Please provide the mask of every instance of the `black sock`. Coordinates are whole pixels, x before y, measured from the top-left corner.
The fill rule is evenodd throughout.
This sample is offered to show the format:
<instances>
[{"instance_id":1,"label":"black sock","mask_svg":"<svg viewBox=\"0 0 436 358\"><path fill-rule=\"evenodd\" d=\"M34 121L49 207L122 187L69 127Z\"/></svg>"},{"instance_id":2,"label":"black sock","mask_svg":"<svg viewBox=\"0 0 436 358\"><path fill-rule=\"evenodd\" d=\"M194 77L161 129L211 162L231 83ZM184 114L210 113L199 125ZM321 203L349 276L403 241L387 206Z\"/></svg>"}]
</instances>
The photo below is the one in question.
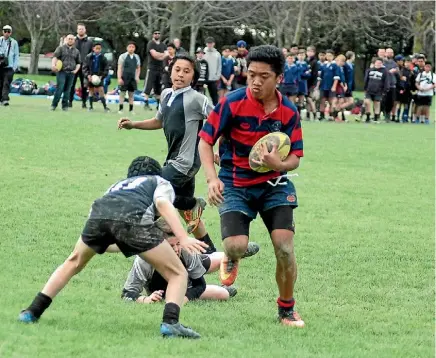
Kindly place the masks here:
<instances>
[{"instance_id":1,"label":"black sock","mask_svg":"<svg viewBox=\"0 0 436 358\"><path fill-rule=\"evenodd\" d=\"M145 99L144 104L146 106L150 105L149 104L149 100L147 99Z\"/></svg>"},{"instance_id":2,"label":"black sock","mask_svg":"<svg viewBox=\"0 0 436 358\"><path fill-rule=\"evenodd\" d=\"M324 112L321 112L320 115L320 119L324 119L325 117L325 116Z\"/></svg>"},{"instance_id":3,"label":"black sock","mask_svg":"<svg viewBox=\"0 0 436 358\"><path fill-rule=\"evenodd\" d=\"M169 324L173 324L178 323L179 319L180 312L180 308L177 304L173 303L170 302L165 304L163 315L163 322Z\"/></svg>"},{"instance_id":4,"label":"black sock","mask_svg":"<svg viewBox=\"0 0 436 358\"><path fill-rule=\"evenodd\" d=\"M367 119L365 120L369 121L370 119L370 113L366 113L366 114Z\"/></svg>"},{"instance_id":5,"label":"black sock","mask_svg":"<svg viewBox=\"0 0 436 358\"><path fill-rule=\"evenodd\" d=\"M338 111L334 110L336 111L333 111L333 118L336 118L338 115Z\"/></svg>"},{"instance_id":6,"label":"black sock","mask_svg":"<svg viewBox=\"0 0 436 358\"><path fill-rule=\"evenodd\" d=\"M190 197L176 196L174 201L173 204L176 209L185 211L186 210L190 210L194 208L197 202L195 198Z\"/></svg>"},{"instance_id":7,"label":"black sock","mask_svg":"<svg viewBox=\"0 0 436 358\"><path fill-rule=\"evenodd\" d=\"M396 117L395 115L392 115L392 121L395 121Z\"/></svg>"},{"instance_id":8,"label":"black sock","mask_svg":"<svg viewBox=\"0 0 436 358\"><path fill-rule=\"evenodd\" d=\"M160 100L161 99L156 99L157 108L159 108Z\"/></svg>"},{"instance_id":9,"label":"black sock","mask_svg":"<svg viewBox=\"0 0 436 358\"><path fill-rule=\"evenodd\" d=\"M133 110L133 104L129 104L129 111L132 112Z\"/></svg>"},{"instance_id":10,"label":"black sock","mask_svg":"<svg viewBox=\"0 0 436 358\"><path fill-rule=\"evenodd\" d=\"M36 318L39 318L43 313L50 305L52 303L52 299L46 295L40 292L35 296L35 297L31 304L27 309L27 310L31 311Z\"/></svg>"},{"instance_id":11,"label":"black sock","mask_svg":"<svg viewBox=\"0 0 436 358\"><path fill-rule=\"evenodd\" d=\"M123 104L120 104L119 106L119 110L122 111L123 111Z\"/></svg>"},{"instance_id":12,"label":"black sock","mask_svg":"<svg viewBox=\"0 0 436 358\"><path fill-rule=\"evenodd\" d=\"M93 98L91 95L89 98L89 103L91 110L93 107Z\"/></svg>"},{"instance_id":13,"label":"black sock","mask_svg":"<svg viewBox=\"0 0 436 358\"><path fill-rule=\"evenodd\" d=\"M102 97L101 100L102 103L104 108L106 109L107 105L106 106L106 101L105 97Z\"/></svg>"},{"instance_id":14,"label":"black sock","mask_svg":"<svg viewBox=\"0 0 436 358\"><path fill-rule=\"evenodd\" d=\"M374 120L377 121L378 121L380 114L374 114Z\"/></svg>"},{"instance_id":15,"label":"black sock","mask_svg":"<svg viewBox=\"0 0 436 358\"><path fill-rule=\"evenodd\" d=\"M210 238L209 234L206 234L205 236L199 239L201 241L207 244L209 247L208 251L215 252L216 250L216 249L211 239Z\"/></svg>"},{"instance_id":16,"label":"black sock","mask_svg":"<svg viewBox=\"0 0 436 358\"><path fill-rule=\"evenodd\" d=\"M342 116L342 120L345 121L346 119L344 112L344 111L341 112Z\"/></svg>"}]
</instances>

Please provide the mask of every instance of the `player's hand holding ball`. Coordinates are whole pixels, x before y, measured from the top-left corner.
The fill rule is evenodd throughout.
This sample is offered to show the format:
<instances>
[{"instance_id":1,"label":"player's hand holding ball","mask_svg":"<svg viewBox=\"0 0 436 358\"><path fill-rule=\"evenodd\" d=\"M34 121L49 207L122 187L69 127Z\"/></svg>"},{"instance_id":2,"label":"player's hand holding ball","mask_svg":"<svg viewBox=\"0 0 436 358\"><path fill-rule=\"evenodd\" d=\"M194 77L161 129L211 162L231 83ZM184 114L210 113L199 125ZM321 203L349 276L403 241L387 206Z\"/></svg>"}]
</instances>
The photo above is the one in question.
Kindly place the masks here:
<instances>
[{"instance_id":1,"label":"player's hand holding ball","mask_svg":"<svg viewBox=\"0 0 436 358\"><path fill-rule=\"evenodd\" d=\"M129 130L133 128L133 123L130 119L126 118L121 118L118 122L118 129L125 129Z\"/></svg>"},{"instance_id":2,"label":"player's hand holding ball","mask_svg":"<svg viewBox=\"0 0 436 358\"><path fill-rule=\"evenodd\" d=\"M224 184L219 178L215 178L215 179L209 181L208 184L208 198L209 204L214 206L218 206L223 203L224 199L224 198L222 194L224 190Z\"/></svg>"},{"instance_id":3,"label":"player's hand holding ball","mask_svg":"<svg viewBox=\"0 0 436 358\"><path fill-rule=\"evenodd\" d=\"M259 159L251 159L254 163L264 167L268 167L270 169L274 171L278 171L278 172L282 171L282 160L279 155L278 148L276 144L274 144L271 151L269 151L266 143L261 143L260 145L261 149L259 155Z\"/></svg>"}]
</instances>

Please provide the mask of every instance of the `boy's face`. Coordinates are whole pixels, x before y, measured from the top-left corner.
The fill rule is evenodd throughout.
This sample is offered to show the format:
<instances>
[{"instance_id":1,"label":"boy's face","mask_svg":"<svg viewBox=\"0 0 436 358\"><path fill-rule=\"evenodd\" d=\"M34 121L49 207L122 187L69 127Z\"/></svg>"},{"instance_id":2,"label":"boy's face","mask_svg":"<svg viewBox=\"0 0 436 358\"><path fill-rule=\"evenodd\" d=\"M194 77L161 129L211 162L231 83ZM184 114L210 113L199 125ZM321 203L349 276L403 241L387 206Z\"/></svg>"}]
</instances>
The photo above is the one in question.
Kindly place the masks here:
<instances>
[{"instance_id":1,"label":"boy's face","mask_svg":"<svg viewBox=\"0 0 436 358\"><path fill-rule=\"evenodd\" d=\"M432 68L433 67L429 64L425 64L424 68L425 72L431 72Z\"/></svg>"},{"instance_id":2,"label":"boy's face","mask_svg":"<svg viewBox=\"0 0 436 358\"><path fill-rule=\"evenodd\" d=\"M282 52L284 56L287 56L288 52L288 49L286 48L282 48Z\"/></svg>"},{"instance_id":3,"label":"boy's face","mask_svg":"<svg viewBox=\"0 0 436 358\"><path fill-rule=\"evenodd\" d=\"M225 49L222 51L222 54L224 57L228 57L230 53L230 50L229 49Z\"/></svg>"},{"instance_id":4,"label":"boy's face","mask_svg":"<svg viewBox=\"0 0 436 358\"><path fill-rule=\"evenodd\" d=\"M309 49L308 51L307 49L307 57L310 58L314 57L315 56L315 52L313 50Z\"/></svg>"},{"instance_id":5,"label":"boy's face","mask_svg":"<svg viewBox=\"0 0 436 358\"><path fill-rule=\"evenodd\" d=\"M406 60L404 63L404 65L407 69L408 68L411 66L412 62L410 60Z\"/></svg>"},{"instance_id":6,"label":"boy's face","mask_svg":"<svg viewBox=\"0 0 436 358\"><path fill-rule=\"evenodd\" d=\"M263 62L251 62L248 68L247 81L248 87L251 93L256 100L262 100L271 96L271 93L275 93L277 84L279 84L282 78L282 76L275 73L272 68L271 65Z\"/></svg>"},{"instance_id":7,"label":"boy's face","mask_svg":"<svg viewBox=\"0 0 436 358\"><path fill-rule=\"evenodd\" d=\"M136 48L135 45L131 44L130 43L127 47L127 51L129 54L133 54L134 53Z\"/></svg>"},{"instance_id":8,"label":"boy's face","mask_svg":"<svg viewBox=\"0 0 436 358\"><path fill-rule=\"evenodd\" d=\"M399 67L403 67L404 65L404 60L400 60L396 61L396 62Z\"/></svg>"},{"instance_id":9,"label":"boy's face","mask_svg":"<svg viewBox=\"0 0 436 358\"><path fill-rule=\"evenodd\" d=\"M290 49L290 53L294 55L297 55L299 50L298 47L291 47Z\"/></svg>"},{"instance_id":10,"label":"boy's face","mask_svg":"<svg viewBox=\"0 0 436 358\"><path fill-rule=\"evenodd\" d=\"M332 61L334 57L332 53L327 53L326 56L327 61L330 62Z\"/></svg>"},{"instance_id":11,"label":"boy's face","mask_svg":"<svg viewBox=\"0 0 436 358\"><path fill-rule=\"evenodd\" d=\"M100 54L102 49L100 45L96 45L95 47L94 45L93 52L98 55L99 54Z\"/></svg>"},{"instance_id":12,"label":"boy's face","mask_svg":"<svg viewBox=\"0 0 436 358\"><path fill-rule=\"evenodd\" d=\"M318 57L321 62L324 62L326 58L326 54L324 53L319 53Z\"/></svg>"},{"instance_id":13,"label":"boy's face","mask_svg":"<svg viewBox=\"0 0 436 358\"><path fill-rule=\"evenodd\" d=\"M295 60L295 59L293 55L288 55L286 59L287 59L287 63L289 64L293 64Z\"/></svg>"},{"instance_id":14,"label":"boy's face","mask_svg":"<svg viewBox=\"0 0 436 358\"><path fill-rule=\"evenodd\" d=\"M175 54L175 49L173 47L169 46L168 45L167 50L170 56L174 56Z\"/></svg>"},{"instance_id":15,"label":"boy's face","mask_svg":"<svg viewBox=\"0 0 436 358\"><path fill-rule=\"evenodd\" d=\"M181 251L180 240L177 238L173 236L172 237L168 237L167 241L171 246L179 258L181 254Z\"/></svg>"},{"instance_id":16,"label":"boy's face","mask_svg":"<svg viewBox=\"0 0 436 358\"><path fill-rule=\"evenodd\" d=\"M425 64L425 63L424 59L420 58L417 60L417 64L419 68L423 68Z\"/></svg>"},{"instance_id":17,"label":"boy's face","mask_svg":"<svg viewBox=\"0 0 436 358\"><path fill-rule=\"evenodd\" d=\"M338 66L343 67L345 63L346 62L342 59L336 59L336 62Z\"/></svg>"},{"instance_id":18,"label":"boy's face","mask_svg":"<svg viewBox=\"0 0 436 358\"><path fill-rule=\"evenodd\" d=\"M382 61L378 60L376 61L375 62L374 66L376 69L380 69L382 67L383 63Z\"/></svg>"},{"instance_id":19,"label":"boy's face","mask_svg":"<svg viewBox=\"0 0 436 358\"><path fill-rule=\"evenodd\" d=\"M305 54L303 53L299 53L297 56L298 60L300 61L304 61L305 59Z\"/></svg>"},{"instance_id":20,"label":"boy's face","mask_svg":"<svg viewBox=\"0 0 436 358\"><path fill-rule=\"evenodd\" d=\"M196 55L198 60L199 58L199 60L202 59L203 59L204 53L200 52L199 51Z\"/></svg>"}]
</instances>

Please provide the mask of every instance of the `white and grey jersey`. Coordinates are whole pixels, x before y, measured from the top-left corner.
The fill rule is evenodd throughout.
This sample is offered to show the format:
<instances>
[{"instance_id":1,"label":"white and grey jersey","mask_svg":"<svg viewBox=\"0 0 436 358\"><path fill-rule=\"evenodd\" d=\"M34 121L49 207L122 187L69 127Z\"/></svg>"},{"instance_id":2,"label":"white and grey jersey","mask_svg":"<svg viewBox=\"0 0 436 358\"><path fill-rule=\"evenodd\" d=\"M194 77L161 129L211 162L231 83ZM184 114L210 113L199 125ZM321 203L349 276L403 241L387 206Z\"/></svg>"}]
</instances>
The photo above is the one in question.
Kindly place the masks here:
<instances>
[{"instance_id":1,"label":"white and grey jersey","mask_svg":"<svg viewBox=\"0 0 436 358\"><path fill-rule=\"evenodd\" d=\"M102 198L98 199L93 203L90 214L93 219L103 219L128 222L143 225L151 225L159 215L155 203L158 198L164 198L168 200L172 203L175 198L174 190L171 184L164 179L158 176L140 176L126 179L119 182L111 186Z\"/></svg>"},{"instance_id":2,"label":"white and grey jersey","mask_svg":"<svg viewBox=\"0 0 436 358\"><path fill-rule=\"evenodd\" d=\"M149 296L153 291L153 287L151 287L152 279L154 274L158 274L155 270L153 266L138 256L136 256L131 269L128 275L123 288L123 297L130 298L136 300L144 290L145 290ZM185 250L182 250L181 256L181 260L185 267L188 273L188 289L190 286L190 280L195 280L201 278L206 272L202 262L202 255L198 254L191 254Z\"/></svg>"},{"instance_id":3,"label":"white and grey jersey","mask_svg":"<svg viewBox=\"0 0 436 358\"><path fill-rule=\"evenodd\" d=\"M171 88L165 89L161 95L161 103L155 118L162 121L168 147L168 154L166 160L167 164L171 164L176 170L190 177L197 172L201 165L198 150L198 145L199 139L198 134L203 125L203 121L213 109L207 97L191 88L187 87L175 91Z\"/></svg>"}]
</instances>

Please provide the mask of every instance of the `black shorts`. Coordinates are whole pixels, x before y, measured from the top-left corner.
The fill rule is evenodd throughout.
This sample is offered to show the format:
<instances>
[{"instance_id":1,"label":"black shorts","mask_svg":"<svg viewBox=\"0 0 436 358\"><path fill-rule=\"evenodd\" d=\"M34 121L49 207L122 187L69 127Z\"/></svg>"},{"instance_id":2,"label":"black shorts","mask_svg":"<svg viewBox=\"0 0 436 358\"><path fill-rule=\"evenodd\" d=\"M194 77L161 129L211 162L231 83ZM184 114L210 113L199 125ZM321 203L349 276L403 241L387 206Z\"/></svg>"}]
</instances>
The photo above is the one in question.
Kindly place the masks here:
<instances>
[{"instance_id":1,"label":"black shorts","mask_svg":"<svg viewBox=\"0 0 436 358\"><path fill-rule=\"evenodd\" d=\"M396 101L400 102L402 104L409 104L411 100L411 94L409 91L399 90L397 88L396 95Z\"/></svg>"},{"instance_id":2,"label":"black shorts","mask_svg":"<svg viewBox=\"0 0 436 358\"><path fill-rule=\"evenodd\" d=\"M162 90L162 84L161 86L162 78L162 70L152 70L148 69L147 72L145 82L145 88L144 93L149 96L151 94L152 88L155 95L160 95Z\"/></svg>"},{"instance_id":3,"label":"black shorts","mask_svg":"<svg viewBox=\"0 0 436 358\"><path fill-rule=\"evenodd\" d=\"M347 90L344 95L345 98L352 98L353 96L353 95L352 91Z\"/></svg>"},{"instance_id":4,"label":"black shorts","mask_svg":"<svg viewBox=\"0 0 436 358\"><path fill-rule=\"evenodd\" d=\"M190 197L194 197L195 189L195 177L196 171L193 176L188 176L180 172L176 169L170 164L166 164L162 169L161 177L170 182L174 189L176 196Z\"/></svg>"},{"instance_id":5,"label":"black shorts","mask_svg":"<svg viewBox=\"0 0 436 358\"><path fill-rule=\"evenodd\" d=\"M370 99L372 101L378 101L378 102L382 101L382 97L383 97L382 95L378 95L366 93L365 95L365 99Z\"/></svg>"},{"instance_id":6,"label":"black shorts","mask_svg":"<svg viewBox=\"0 0 436 358\"><path fill-rule=\"evenodd\" d=\"M294 207L288 205L278 206L259 213L270 235L273 230L280 229L289 230L295 233L295 224L293 218L293 213ZM229 237L242 235L249 236L249 229L252 218L239 211L230 211L221 215L221 232L223 240Z\"/></svg>"},{"instance_id":7,"label":"black shorts","mask_svg":"<svg viewBox=\"0 0 436 358\"><path fill-rule=\"evenodd\" d=\"M124 255L128 257L148 251L161 244L166 239L167 234L154 225L141 225L136 223L114 220L95 218L92 217L92 211L86 223L82 233L82 241L98 254L103 254L111 244L116 244Z\"/></svg>"},{"instance_id":8,"label":"black shorts","mask_svg":"<svg viewBox=\"0 0 436 358\"><path fill-rule=\"evenodd\" d=\"M137 90L137 83L136 79L132 78L131 79L127 78L128 79L123 79L124 84L120 86L120 91L123 92L127 92L125 91L132 92L133 92Z\"/></svg>"},{"instance_id":9,"label":"black shorts","mask_svg":"<svg viewBox=\"0 0 436 358\"><path fill-rule=\"evenodd\" d=\"M279 89L280 93L284 96L296 96L298 93L298 86L294 84L280 84Z\"/></svg>"},{"instance_id":10,"label":"black shorts","mask_svg":"<svg viewBox=\"0 0 436 358\"><path fill-rule=\"evenodd\" d=\"M432 96L423 96L417 95L416 101L416 105L419 106L431 106L432 102Z\"/></svg>"},{"instance_id":11,"label":"black shorts","mask_svg":"<svg viewBox=\"0 0 436 358\"><path fill-rule=\"evenodd\" d=\"M320 93L321 98L328 98L326 99L332 98L336 98L337 96L337 95L336 91L326 90L321 90L321 95Z\"/></svg>"},{"instance_id":12,"label":"black shorts","mask_svg":"<svg viewBox=\"0 0 436 358\"><path fill-rule=\"evenodd\" d=\"M200 254L200 256L201 262L206 271L207 272L210 268L211 264L211 260L209 256L210 255L204 254Z\"/></svg>"}]
</instances>

